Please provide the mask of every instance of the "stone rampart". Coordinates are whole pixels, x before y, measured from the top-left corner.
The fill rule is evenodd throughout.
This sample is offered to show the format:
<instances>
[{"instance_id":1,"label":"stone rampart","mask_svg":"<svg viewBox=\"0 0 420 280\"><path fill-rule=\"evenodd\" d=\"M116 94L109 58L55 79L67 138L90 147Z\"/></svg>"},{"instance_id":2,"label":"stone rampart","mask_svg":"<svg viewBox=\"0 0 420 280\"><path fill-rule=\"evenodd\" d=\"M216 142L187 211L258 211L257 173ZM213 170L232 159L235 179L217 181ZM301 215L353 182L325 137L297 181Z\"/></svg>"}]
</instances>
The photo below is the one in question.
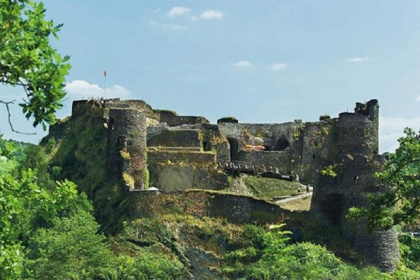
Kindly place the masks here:
<instances>
[{"instance_id":1,"label":"stone rampart","mask_svg":"<svg viewBox=\"0 0 420 280\"><path fill-rule=\"evenodd\" d=\"M277 205L247 196L224 194L208 191L191 190L184 192L172 192L167 194L153 195L145 195L142 193L133 193L133 202L132 217L138 217L148 213L157 213L164 214L167 210L172 214L176 213L193 215L199 217L203 217L207 216L225 218L230 222L237 223L254 223L261 224L285 222L290 211L281 208Z\"/></svg>"},{"instance_id":2,"label":"stone rampart","mask_svg":"<svg viewBox=\"0 0 420 280\"><path fill-rule=\"evenodd\" d=\"M176 151L162 151L150 149L147 153L148 164L175 164L196 165L215 166L216 162L215 158L215 154L210 152L201 152L184 150Z\"/></svg>"},{"instance_id":3,"label":"stone rampart","mask_svg":"<svg viewBox=\"0 0 420 280\"><path fill-rule=\"evenodd\" d=\"M163 130L158 134L154 135L148 139L147 144L148 147L160 147L158 146L167 147L180 147L189 148L187 147L196 148L201 148L202 143L200 137L200 131L198 130L187 129L183 130L179 129L177 130Z\"/></svg>"},{"instance_id":4,"label":"stone rampart","mask_svg":"<svg viewBox=\"0 0 420 280\"><path fill-rule=\"evenodd\" d=\"M165 110L155 110L155 114L159 115L159 122L163 123L167 123L168 126L178 126L185 125L204 124L209 124L209 121L203 117L197 116L180 116L175 113L176 112Z\"/></svg>"},{"instance_id":5,"label":"stone rampart","mask_svg":"<svg viewBox=\"0 0 420 280\"><path fill-rule=\"evenodd\" d=\"M270 152L262 151L240 151L238 161L244 162L259 166L266 166L269 171L271 167L273 171L274 170L278 169L278 173L283 174L291 174L290 157L290 152L286 151L274 151Z\"/></svg>"},{"instance_id":6,"label":"stone rampart","mask_svg":"<svg viewBox=\"0 0 420 280\"><path fill-rule=\"evenodd\" d=\"M153 186L161 190L166 190L207 189L222 189L228 183L226 174L222 173L217 170L216 158L215 154L210 152L180 151L158 151L149 150L148 155L148 160L150 177L153 182Z\"/></svg>"}]
</instances>

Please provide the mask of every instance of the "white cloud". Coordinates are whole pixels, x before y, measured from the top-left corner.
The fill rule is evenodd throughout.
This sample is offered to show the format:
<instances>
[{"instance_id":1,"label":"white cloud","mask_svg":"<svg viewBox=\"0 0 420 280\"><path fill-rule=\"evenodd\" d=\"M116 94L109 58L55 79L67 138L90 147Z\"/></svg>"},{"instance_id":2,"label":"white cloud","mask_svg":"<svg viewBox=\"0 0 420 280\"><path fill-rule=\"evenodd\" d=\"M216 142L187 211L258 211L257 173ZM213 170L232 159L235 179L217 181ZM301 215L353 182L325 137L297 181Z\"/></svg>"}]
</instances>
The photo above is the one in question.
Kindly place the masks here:
<instances>
[{"instance_id":1,"label":"white cloud","mask_svg":"<svg viewBox=\"0 0 420 280\"><path fill-rule=\"evenodd\" d=\"M392 152L399 146L398 139L399 138L404 135L403 131L405 127L409 127L414 129L416 131L420 131L420 117L407 118L395 117L382 117L381 115L379 123L379 137L381 154L382 153L387 151Z\"/></svg>"},{"instance_id":2,"label":"white cloud","mask_svg":"<svg viewBox=\"0 0 420 280\"><path fill-rule=\"evenodd\" d=\"M240 62L232 63L231 62L231 66L238 67L243 67L247 68L249 67L253 67L253 64L248 61L238 61Z\"/></svg>"},{"instance_id":3,"label":"white cloud","mask_svg":"<svg viewBox=\"0 0 420 280\"><path fill-rule=\"evenodd\" d=\"M215 10L207 10L202 13L201 13L199 17L204 20L220 19L223 18L223 13L221 11Z\"/></svg>"},{"instance_id":4,"label":"white cloud","mask_svg":"<svg viewBox=\"0 0 420 280\"><path fill-rule=\"evenodd\" d=\"M97 98L104 97L105 93L105 89L96 84L91 84L85 81L81 80L76 80L66 84L65 89L70 97L77 99ZM106 94L107 98L113 97L113 98L117 97L124 98L130 95L130 91L119 85L114 85L110 87L107 87Z\"/></svg>"},{"instance_id":5,"label":"white cloud","mask_svg":"<svg viewBox=\"0 0 420 280\"><path fill-rule=\"evenodd\" d=\"M288 66L287 65L282 63L275 63L271 65L270 68L271 70L276 71L284 69Z\"/></svg>"},{"instance_id":6,"label":"white cloud","mask_svg":"<svg viewBox=\"0 0 420 280\"><path fill-rule=\"evenodd\" d=\"M173 24L159 23L161 22L151 21L148 23L151 25L160 27L165 29L177 31L184 31L189 29L189 27L187 26Z\"/></svg>"},{"instance_id":7,"label":"white cloud","mask_svg":"<svg viewBox=\"0 0 420 280\"><path fill-rule=\"evenodd\" d=\"M171 17L181 16L187 14L191 12L191 9L187 7L174 7L168 12L168 16Z\"/></svg>"},{"instance_id":8,"label":"white cloud","mask_svg":"<svg viewBox=\"0 0 420 280\"><path fill-rule=\"evenodd\" d=\"M420 94L418 97L417 95L416 101L420 101Z\"/></svg>"},{"instance_id":9,"label":"white cloud","mask_svg":"<svg viewBox=\"0 0 420 280\"><path fill-rule=\"evenodd\" d=\"M360 63L369 61L369 58L363 57L365 58L359 57L354 57L352 58L347 58L346 60L347 62L356 63Z\"/></svg>"}]
</instances>

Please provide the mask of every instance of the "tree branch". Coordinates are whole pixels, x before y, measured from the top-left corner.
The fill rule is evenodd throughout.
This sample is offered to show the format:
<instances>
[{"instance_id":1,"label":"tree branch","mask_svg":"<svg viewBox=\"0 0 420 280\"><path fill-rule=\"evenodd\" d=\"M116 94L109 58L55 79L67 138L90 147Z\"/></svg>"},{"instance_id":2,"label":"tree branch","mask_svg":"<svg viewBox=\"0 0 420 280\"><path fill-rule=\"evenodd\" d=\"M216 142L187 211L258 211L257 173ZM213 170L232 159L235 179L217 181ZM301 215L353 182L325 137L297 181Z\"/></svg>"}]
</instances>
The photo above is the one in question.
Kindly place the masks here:
<instances>
[{"instance_id":1,"label":"tree branch","mask_svg":"<svg viewBox=\"0 0 420 280\"><path fill-rule=\"evenodd\" d=\"M11 115L10 111L9 104L13 104L14 100L6 102L1 100L0 99L0 103L5 104L8 114L8 122L10 127L12 131L19 134L32 135L36 135L36 133L31 133L23 132L15 130L11 121Z\"/></svg>"}]
</instances>

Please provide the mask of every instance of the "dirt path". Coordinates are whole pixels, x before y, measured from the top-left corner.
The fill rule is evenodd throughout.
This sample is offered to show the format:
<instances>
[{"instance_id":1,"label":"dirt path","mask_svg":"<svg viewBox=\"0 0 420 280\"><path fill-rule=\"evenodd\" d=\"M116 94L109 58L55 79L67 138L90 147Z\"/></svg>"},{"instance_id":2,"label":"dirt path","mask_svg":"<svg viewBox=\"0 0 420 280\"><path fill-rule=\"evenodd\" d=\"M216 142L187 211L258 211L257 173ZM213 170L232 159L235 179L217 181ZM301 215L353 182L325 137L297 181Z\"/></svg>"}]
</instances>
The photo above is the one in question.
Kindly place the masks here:
<instances>
[{"instance_id":1,"label":"dirt path","mask_svg":"<svg viewBox=\"0 0 420 280\"><path fill-rule=\"evenodd\" d=\"M305 193L300 195L282 199L275 201L275 203L280 205L283 208L294 211L297 210L303 211L307 211L310 209L312 194L312 192L308 193Z\"/></svg>"}]
</instances>

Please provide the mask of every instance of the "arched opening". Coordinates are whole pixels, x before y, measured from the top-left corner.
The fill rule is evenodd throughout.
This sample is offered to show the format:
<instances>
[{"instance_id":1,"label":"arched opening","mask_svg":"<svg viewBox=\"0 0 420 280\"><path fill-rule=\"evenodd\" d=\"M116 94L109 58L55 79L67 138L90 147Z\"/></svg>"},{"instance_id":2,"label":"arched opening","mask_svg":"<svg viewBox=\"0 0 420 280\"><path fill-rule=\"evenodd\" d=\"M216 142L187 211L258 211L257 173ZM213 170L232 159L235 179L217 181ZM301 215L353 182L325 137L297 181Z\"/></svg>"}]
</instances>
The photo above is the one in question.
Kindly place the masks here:
<instances>
[{"instance_id":1,"label":"arched opening","mask_svg":"<svg viewBox=\"0 0 420 280\"><path fill-rule=\"evenodd\" d=\"M230 148L230 157L231 161L238 160L238 140L237 140L233 138L229 138L226 140L228 140Z\"/></svg>"},{"instance_id":2,"label":"arched opening","mask_svg":"<svg viewBox=\"0 0 420 280\"><path fill-rule=\"evenodd\" d=\"M274 151L275 150L280 151L284 151L289 149L289 144L290 146L288 139L283 135L281 136L280 136L276 143Z\"/></svg>"},{"instance_id":3,"label":"arched opening","mask_svg":"<svg viewBox=\"0 0 420 280\"><path fill-rule=\"evenodd\" d=\"M331 195L326 195L322 200L320 210L323 215L326 219L329 224L334 225L339 225L341 222L342 217L344 209L344 197L340 194L329 194Z\"/></svg>"},{"instance_id":4,"label":"arched opening","mask_svg":"<svg viewBox=\"0 0 420 280\"><path fill-rule=\"evenodd\" d=\"M108 129L113 129L114 124L115 120L113 118L109 118L111 119L108 121Z\"/></svg>"},{"instance_id":5,"label":"arched opening","mask_svg":"<svg viewBox=\"0 0 420 280\"><path fill-rule=\"evenodd\" d=\"M206 151L211 151L211 143L206 141L204 141L202 142L203 150Z\"/></svg>"},{"instance_id":6,"label":"arched opening","mask_svg":"<svg viewBox=\"0 0 420 280\"><path fill-rule=\"evenodd\" d=\"M117 147L120 149L125 149L127 146L127 144L125 136L119 136L117 139Z\"/></svg>"}]
</instances>

